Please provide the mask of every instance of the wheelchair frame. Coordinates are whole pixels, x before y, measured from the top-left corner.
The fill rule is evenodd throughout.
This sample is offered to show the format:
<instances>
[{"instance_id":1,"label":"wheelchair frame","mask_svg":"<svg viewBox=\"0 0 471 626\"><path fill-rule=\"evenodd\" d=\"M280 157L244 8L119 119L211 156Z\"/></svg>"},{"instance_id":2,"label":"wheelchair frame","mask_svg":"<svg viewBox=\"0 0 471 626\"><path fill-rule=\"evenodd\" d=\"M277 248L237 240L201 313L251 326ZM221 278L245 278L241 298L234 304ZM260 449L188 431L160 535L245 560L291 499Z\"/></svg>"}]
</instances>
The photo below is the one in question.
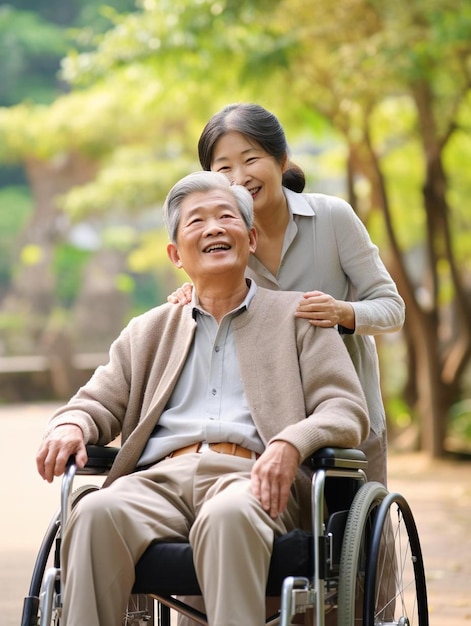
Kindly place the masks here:
<instances>
[{"instance_id":1,"label":"wheelchair frame","mask_svg":"<svg viewBox=\"0 0 471 626\"><path fill-rule=\"evenodd\" d=\"M367 462L362 452L350 449L324 448L315 453L310 460L312 475L312 539L303 536L308 554L302 575L288 571L283 575L280 593L281 599L280 611L266 620L267 625L289 626L295 614L313 610L316 626L325 626L325 612L327 607L338 609L337 626L428 626L428 611L424 565L417 531L410 507L400 494L389 493L380 483L368 483L365 473ZM28 596L24 600L21 626L61 626L61 604L60 553L61 529L65 527L72 506L89 492L100 487L96 485L86 485L72 492L75 474L97 476L107 474L119 448L87 446L89 459L85 468L79 471L72 458L62 480L60 509L49 525L35 563ZM138 607L123 623L135 626L147 623L170 626L170 609L175 610L201 624L208 626L206 616L174 596L198 594L174 587L162 591L160 587L148 592L135 589L138 599L144 598L144 608ZM341 498L332 489L333 497L329 497L329 487L334 484L345 487ZM188 544L164 544L153 544L159 548L180 549ZM54 544L54 566L46 567ZM393 506L400 523L390 521ZM402 578L405 570L409 577L405 582ZM273 561L277 556L275 539ZM392 576L395 589L390 592ZM150 606L146 606L147 596L151 599ZM407 561L402 560L404 551Z\"/></svg>"}]
</instances>

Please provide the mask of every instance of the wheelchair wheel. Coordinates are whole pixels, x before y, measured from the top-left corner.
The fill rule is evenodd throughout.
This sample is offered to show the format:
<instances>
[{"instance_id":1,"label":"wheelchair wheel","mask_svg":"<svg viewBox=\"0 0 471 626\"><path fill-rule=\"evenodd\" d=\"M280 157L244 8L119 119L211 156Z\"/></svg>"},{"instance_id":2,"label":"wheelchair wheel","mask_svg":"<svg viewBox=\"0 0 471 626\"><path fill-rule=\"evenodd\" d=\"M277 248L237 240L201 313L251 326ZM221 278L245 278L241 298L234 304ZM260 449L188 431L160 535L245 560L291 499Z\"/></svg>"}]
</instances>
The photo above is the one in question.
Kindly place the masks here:
<instances>
[{"instance_id":1,"label":"wheelchair wheel","mask_svg":"<svg viewBox=\"0 0 471 626\"><path fill-rule=\"evenodd\" d=\"M425 574L420 543L415 522L409 506L404 497L396 493L390 493L383 500L377 511L365 573L364 626L377 626L385 624L396 624L400 626L428 626L428 609Z\"/></svg>"},{"instance_id":2,"label":"wheelchair wheel","mask_svg":"<svg viewBox=\"0 0 471 626\"><path fill-rule=\"evenodd\" d=\"M59 625L60 619L60 611L53 609L50 619L42 617L41 592L46 570L48 566L60 567L60 545L61 531L60 524L61 518L59 510L52 519L49 525L40 547L35 563L29 589L29 595L25 598L24 602L21 626L37 626L37 624L44 625L44 618L53 626ZM99 488L95 485L84 485L72 493L71 500L71 505L72 509L85 495ZM54 594L58 595L60 593L57 587Z\"/></svg>"},{"instance_id":3,"label":"wheelchair wheel","mask_svg":"<svg viewBox=\"0 0 471 626\"><path fill-rule=\"evenodd\" d=\"M371 540L375 516L379 506L388 494L387 489L381 484L377 482L369 482L360 487L354 498L349 512L344 535L340 562L338 594L338 626L363 626L363 599L364 595L366 562L368 550Z\"/></svg>"}]
</instances>

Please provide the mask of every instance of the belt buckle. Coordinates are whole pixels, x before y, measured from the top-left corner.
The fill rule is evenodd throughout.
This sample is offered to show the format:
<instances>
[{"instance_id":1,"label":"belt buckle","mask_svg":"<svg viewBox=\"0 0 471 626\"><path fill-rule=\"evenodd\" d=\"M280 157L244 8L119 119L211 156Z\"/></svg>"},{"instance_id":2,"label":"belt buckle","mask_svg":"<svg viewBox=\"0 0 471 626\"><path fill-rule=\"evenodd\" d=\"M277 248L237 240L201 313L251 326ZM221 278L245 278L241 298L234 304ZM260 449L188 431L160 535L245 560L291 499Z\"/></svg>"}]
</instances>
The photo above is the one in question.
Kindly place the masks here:
<instances>
[{"instance_id":1,"label":"belt buckle","mask_svg":"<svg viewBox=\"0 0 471 626\"><path fill-rule=\"evenodd\" d=\"M210 446L208 442L206 441L202 441L198 449L198 453L202 453L202 452L210 450Z\"/></svg>"}]
</instances>

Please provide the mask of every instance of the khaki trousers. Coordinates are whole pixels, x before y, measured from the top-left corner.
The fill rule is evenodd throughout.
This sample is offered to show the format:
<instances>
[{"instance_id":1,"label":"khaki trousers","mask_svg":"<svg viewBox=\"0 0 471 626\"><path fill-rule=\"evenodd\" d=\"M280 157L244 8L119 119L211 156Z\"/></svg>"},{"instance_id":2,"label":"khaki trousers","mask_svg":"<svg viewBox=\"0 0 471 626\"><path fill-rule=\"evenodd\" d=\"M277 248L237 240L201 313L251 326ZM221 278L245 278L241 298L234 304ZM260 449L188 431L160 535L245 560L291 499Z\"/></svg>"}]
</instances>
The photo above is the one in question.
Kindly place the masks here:
<instances>
[{"instance_id":1,"label":"khaki trousers","mask_svg":"<svg viewBox=\"0 0 471 626\"><path fill-rule=\"evenodd\" d=\"M366 441L359 447L365 454L368 460L367 477L369 481L377 481L387 486L387 433L385 429L381 435L377 435L375 432L371 431ZM180 600L190 605L201 612L205 612L205 605L202 596L181 596ZM280 598L268 598L267 603L266 615L270 615L275 614L280 605ZM179 614L178 621L178 626L199 626L196 622L185 616ZM301 616L301 621L296 623L305 623ZM311 613L309 619L312 619Z\"/></svg>"},{"instance_id":2,"label":"khaki trousers","mask_svg":"<svg viewBox=\"0 0 471 626\"><path fill-rule=\"evenodd\" d=\"M286 512L273 521L250 492L250 470L255 461L208 451L201 454L189 454L162 461L148 469L118 479L108 487L89 494L79 502L72 512L62 541L62 569L64 584L64 626L119 626L134 582L134 566L151 542L156 540L189 541L192 546L197 577L203 593L210 626L263 626L265 613L265 590L274 537L287 532L299 525L299 508L292 495Z\"/></svg>"}]
</instances>

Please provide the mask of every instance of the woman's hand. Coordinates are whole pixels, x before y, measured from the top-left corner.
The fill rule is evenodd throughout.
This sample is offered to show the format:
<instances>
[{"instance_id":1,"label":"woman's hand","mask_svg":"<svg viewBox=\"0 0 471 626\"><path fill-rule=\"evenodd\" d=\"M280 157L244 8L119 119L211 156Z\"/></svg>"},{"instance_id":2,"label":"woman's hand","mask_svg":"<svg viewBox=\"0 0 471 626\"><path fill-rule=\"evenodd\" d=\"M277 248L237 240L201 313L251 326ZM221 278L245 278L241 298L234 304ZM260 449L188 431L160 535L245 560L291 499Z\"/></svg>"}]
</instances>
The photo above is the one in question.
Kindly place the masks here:
<instances>
[{"instance_id":1,"label":"woman's hand","mask_svg":"<svg viewBox=\"0 0 471 626\"><path fill-rule=\"evenodd\" d=\"M187 304L191 301L192 297L193 285L189 282L185 283L174 292L167 297L167 301L170 303L183 305Z\"/></svg>"},{"instance_id":2,"label":"woman's hand","mask_svg":"<svg viewBox=\"0 0 471 626\"><path fill-rule=\"evenodd\" d=\"M348 329L355 330L355 313L352 305L348 302L337 300L330 295L319 291L314 291L305 293L297 308L296 317L308 319L310 323L314 326L326 328L340 325Z\"/></svg>"}]
</instances>

